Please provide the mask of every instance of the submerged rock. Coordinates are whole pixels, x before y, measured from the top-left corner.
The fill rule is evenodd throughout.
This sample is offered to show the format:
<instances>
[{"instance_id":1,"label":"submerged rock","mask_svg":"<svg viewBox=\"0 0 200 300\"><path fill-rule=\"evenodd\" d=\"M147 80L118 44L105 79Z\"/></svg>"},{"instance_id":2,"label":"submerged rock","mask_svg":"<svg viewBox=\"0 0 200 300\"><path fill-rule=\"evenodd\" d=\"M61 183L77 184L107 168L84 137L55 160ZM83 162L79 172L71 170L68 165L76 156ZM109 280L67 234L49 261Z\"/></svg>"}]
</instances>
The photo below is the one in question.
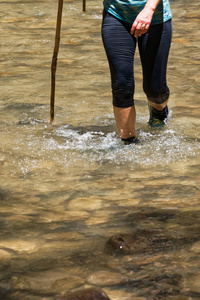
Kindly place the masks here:
<instances>
[{"instance_id":1,"label":"submerged rock","mask_svg":"<svg viewBox=\"0 0 200 300\"><path fill-rule=\"evenodd\" d=\"M1 263L10 259L11 258L11 254L6 250L0 249L0 259Z\"/></svg>"},{"instance_id":2,"label":"submerged rock","mask_svg":"<svg viewBox=\"0 0 200 300\"><path fill-rule=\"evenodd\" d=\"M65 296L64 298L59 298L55 300L110 300L106 294L105 293L105 292L98 288L89 288L91 289L82 290L75 292Z\"/></svg>"},{"instance_id":3,"label":"submerged rock","mask_svg":"<svg viewBox=\"0 0 200 300\"><path fill-rule=\"evenodd\" d=\"M110 255L129 255L135 253L151 253L157 251L164 251L168 249L173 247L173 242L162 234L163 233L152 232L144 230L138 230L138 231L132 234L123 234L121 233L110 237L105 246L105 253L109 254Z\"/></svg>"},{"instance_id":4,"label":"submerged rock","mask_svg":"<svg viewBox=\"0 0 200 300\"><path fill-rule=\"evenodd\" d=\"M108 271L97 271L89 276L87 279L87 283L89 283L89 284L101 287L109 286L122 285L127 283L129 279L128 277L121 274Z\"/></svg>"},{"instance_id":5,"label":"submerged rock","mask_svg":"<svg viewBox=\"0 0 200 300\"><path fill-rule=\"evenodd\" d=\"M105 251L107 254L114 255L126 255L134 253L143 252L151 249L151 243L145 235L140 233L137 233L133 234L120 234L111 236L109 240L107 242L105 247Z\"/></svg>"},{"instance_id":6,"label":"submerged rock","mask_svg":"<svg viewBox=\"0 0 200 300\"><path fill-rule=\"evenodd\" d=\"M190 250L195 253L200 253L200 241L199 241L195 243L191 246Z\"/></svg>"}]
</instances>

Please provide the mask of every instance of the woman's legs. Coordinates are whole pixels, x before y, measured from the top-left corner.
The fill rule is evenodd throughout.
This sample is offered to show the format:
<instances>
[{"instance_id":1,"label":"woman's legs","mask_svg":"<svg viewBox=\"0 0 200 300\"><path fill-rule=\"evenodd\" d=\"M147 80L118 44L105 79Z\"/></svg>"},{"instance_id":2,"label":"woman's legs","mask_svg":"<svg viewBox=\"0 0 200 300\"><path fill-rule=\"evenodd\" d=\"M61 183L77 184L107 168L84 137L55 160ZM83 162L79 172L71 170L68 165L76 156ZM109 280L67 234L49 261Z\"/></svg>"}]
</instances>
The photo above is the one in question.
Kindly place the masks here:
<instances>
[{"instance_id":1,"label":"woman's legs","mask_svg":"<svg viewBox=\"0 0 200 300\"><path fill-rule=\"evenodd\" d=\"M120 135L122 139L128 139L135 136L135 122L136 116L133 97L134 93L134 76L133 67L136 44L136 39L130 35L130 29L131 25L121 21L104 11L102 27L102 37L110 67L112 87L114 113L117 126ZM152 108L150 115L150 119L152 115L164 120L168 114L167 103L169 95L169 90L166 83L166 74L168 57L171 41L172 31L171 20L162 24L152 25L147 33L138 38L139 49L143 70L143 89Z\"/></svg>"},{"instance_id":2,"label":"woman's legs","mask_svg":"<svg viewBox=\"0 0 200 300\"><path fill-rule=\"evenodd\" d=\"M117 127L120 135L122 139L127 139L135 136L135 110L133 97L134 93L134 76L133 67L134 57L136 42L135 38L131 36L130 31L130 25L127 24L110 15L110 14L105 11L104 12L102 27L102 37L103 41L110 67L112 88L114 113Z\"/></svg>"}]
</instances>

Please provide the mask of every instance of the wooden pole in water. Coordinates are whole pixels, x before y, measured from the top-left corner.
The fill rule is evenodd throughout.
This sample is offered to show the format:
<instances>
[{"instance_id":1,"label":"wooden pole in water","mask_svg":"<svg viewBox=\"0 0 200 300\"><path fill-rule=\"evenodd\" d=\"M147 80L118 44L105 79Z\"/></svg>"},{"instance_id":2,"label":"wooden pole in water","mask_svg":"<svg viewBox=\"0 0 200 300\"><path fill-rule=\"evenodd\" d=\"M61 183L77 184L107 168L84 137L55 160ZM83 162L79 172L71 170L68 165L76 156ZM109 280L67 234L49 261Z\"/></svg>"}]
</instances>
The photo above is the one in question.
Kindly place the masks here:
<instances>
[{"instance_id":1,"label":"wooden pole in water","mask_svg":"<svg viewBox=\"0 0 200 300\"><path fill-rule=\"evenodd\" d=\"M87 11L86 10L86 0L83 0L83 12Z\"/></svg>"},{"instance_id":2,"label":"wooden pole in water","mask_svg":"<svg viewBox=\"0 0 200 300\"><path fill-rule=\"evenodd\" d=\"M59 50L60 38L61 22L62 18L63 0L57 0L59 1L58 5L57 20L56 30L55 41L54 51L53 54L51 68L51 90L50 109L50 123L52 124L54 120L54 112L55 94L55 79L57 63L57 58Z\"/></svg>"}]
</instances>

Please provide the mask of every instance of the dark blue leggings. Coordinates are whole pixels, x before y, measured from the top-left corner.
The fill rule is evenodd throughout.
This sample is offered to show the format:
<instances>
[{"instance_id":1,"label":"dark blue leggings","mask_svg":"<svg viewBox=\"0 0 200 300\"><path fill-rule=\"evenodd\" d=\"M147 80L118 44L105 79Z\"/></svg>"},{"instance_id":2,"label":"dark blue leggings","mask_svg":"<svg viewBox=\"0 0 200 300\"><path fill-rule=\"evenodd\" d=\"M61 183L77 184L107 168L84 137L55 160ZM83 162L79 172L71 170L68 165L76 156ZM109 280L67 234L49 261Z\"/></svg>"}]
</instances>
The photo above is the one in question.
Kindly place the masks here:
<instances>
[{"instance_id":1,"label":"dark blue leggings","mask_svg":"<svg viewBox=\"0 0 200 300\"><path fill-rule=\"evenodd\" d=\"M155 25L151 25L147 33L137 38L130 34L131 24L122 21L116 18L104 10L102 26L102 37L110 68L111 76L113 99L113 105L117 107L131 107L134 103L133 97L135 88L133 62L134 64L134 55L136 47L136 40L138 40L138 44L143 73L143 88L146 95L149 100L157 104L161 104L167 100L169 96L169 90L167 86L166 79L167 64L171 41L172 33L172 24L171 20L161 24Z\"/></svg>"}]
</instances>

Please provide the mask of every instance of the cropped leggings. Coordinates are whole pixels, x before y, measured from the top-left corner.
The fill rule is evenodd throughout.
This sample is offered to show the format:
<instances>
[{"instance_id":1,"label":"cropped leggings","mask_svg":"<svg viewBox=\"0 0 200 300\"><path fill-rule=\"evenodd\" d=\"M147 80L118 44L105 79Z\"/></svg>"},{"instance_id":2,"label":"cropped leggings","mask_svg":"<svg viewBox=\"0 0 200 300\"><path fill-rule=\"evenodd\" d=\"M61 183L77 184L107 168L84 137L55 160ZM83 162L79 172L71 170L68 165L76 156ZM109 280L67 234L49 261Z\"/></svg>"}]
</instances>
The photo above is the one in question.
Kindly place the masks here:
<instances>
[{"instance_id":1,"label":"cropped leggings","mask_svg":"<svg viewBox=\"0 0 200 300\"><path fill-rule=\"evenodd\" d=\"M148 99L156 104L160 104L166 101L169 96L169 90L166 81L167 62L171 43L172 31L172 24L171 20L157 25L151 25L147 32L136 39L134 36L130 34L131 24L121 21L104 10L103 14L102 31L102 37L110 68L113 99L113 105L117 107L131 107L134 103L134 92L135 88L134 75L134 57L137 39L143 74L143 89Z\"/></svg>"}]
</instances>

